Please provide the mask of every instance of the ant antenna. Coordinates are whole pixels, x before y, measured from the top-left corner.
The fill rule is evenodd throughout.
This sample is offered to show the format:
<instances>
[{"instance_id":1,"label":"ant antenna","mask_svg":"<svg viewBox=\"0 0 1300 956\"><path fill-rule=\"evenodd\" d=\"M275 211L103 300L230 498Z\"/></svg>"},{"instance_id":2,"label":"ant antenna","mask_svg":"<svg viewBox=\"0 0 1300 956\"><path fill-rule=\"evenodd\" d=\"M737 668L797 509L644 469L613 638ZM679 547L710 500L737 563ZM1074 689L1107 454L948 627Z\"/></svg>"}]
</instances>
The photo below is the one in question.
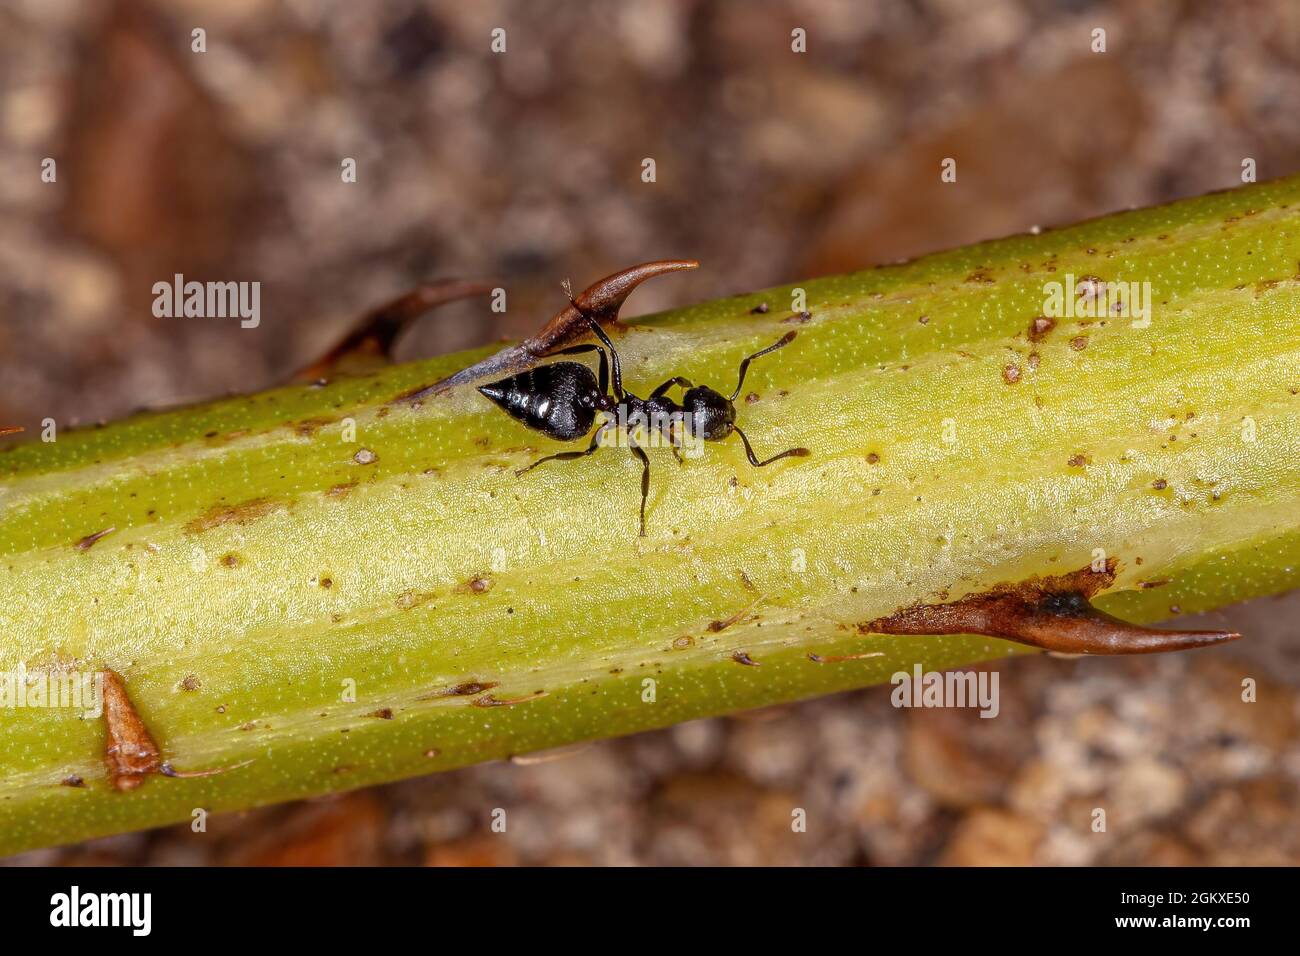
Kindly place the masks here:
<instances>
[{"instance_id":1,"label":"ant antenna","mask_svg":"<svg viewBox=\"0 0 1300 956\"><path fill-rule=\"evenodd\" d=\"M750 363L756 359L783 347L791 342L796 336L796 331L790 331L775 343L745 358L740 365L738 383L729 400L734 401L740 392ZM751 453L751 462L753 458Z\"/></svg>"}]
</instances>

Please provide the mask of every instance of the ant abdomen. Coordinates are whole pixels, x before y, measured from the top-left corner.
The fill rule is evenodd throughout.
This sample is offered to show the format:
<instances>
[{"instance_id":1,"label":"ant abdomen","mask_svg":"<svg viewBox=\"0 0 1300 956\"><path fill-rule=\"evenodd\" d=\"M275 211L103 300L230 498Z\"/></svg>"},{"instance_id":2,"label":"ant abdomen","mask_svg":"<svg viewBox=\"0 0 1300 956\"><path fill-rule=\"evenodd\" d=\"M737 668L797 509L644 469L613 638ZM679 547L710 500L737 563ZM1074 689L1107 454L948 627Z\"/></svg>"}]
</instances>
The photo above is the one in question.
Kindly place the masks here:
<instances>
[{"instance_id":1,"label":"ant abdomen","mask_svg":"<svg viewBox=\"0 0 1300 956\"><path fill-rule=\"evenodd\" d=\"M479 387L479 391L512 417L529 427L560 441L570 441L586 435L594 423L600 393L595 375L587 366L573 362L559 362L532 368L516 375Z\"/></svg>"}]
</instances>

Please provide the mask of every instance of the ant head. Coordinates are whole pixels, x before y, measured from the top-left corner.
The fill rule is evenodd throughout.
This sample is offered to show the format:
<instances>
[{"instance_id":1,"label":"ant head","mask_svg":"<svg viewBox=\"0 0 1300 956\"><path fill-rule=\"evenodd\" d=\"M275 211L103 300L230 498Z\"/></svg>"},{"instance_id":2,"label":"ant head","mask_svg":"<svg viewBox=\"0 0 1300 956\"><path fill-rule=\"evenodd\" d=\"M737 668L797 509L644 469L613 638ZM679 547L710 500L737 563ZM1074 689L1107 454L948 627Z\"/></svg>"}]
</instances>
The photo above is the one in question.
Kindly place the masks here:
<instances>
[{"instance_id":1,"label":"ant head","mask_svg":"<svg viewBox=\"0 0 1300 956\"><path fill-rule=\"evenodd\" d=\"M613 411L617 406L617 401L612 395L604 394L597 394L595 398L595 408L600 411Z\"/></svg>"},{"instance_id":2,"label":"ant head","mask_svg":"<svg viewBox=\"0 0 1300 956\"><path fill-rule=\"evenodd\" d=\"M690 419L690 428L695 435L705 440L714 441L724 439L733 431L736 414L733 403L715 390L705 386L696 386L689 389L684 395L683 408Z\"/></svg>"}]
</instances>

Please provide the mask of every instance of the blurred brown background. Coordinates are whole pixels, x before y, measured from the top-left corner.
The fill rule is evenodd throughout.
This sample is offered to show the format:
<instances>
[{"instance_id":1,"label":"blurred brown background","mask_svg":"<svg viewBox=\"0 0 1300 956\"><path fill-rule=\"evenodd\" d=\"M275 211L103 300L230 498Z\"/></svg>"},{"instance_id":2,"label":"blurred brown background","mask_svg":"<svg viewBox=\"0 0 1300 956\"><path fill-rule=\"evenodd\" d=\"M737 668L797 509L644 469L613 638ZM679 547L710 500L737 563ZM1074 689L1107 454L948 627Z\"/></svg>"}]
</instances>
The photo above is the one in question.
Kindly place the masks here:
<instances>
[{"instance_id":1,"label":"blurred brown background","mask_svg":"<svg viewBox=\"0 0 1300 956\"><path fill-rule=\"evenodd\" d=\"M801 2L527 2L243 0L3 0L0 4L0 423L79 422L275 384L339 336L352 316L428 276L487 277L510 289L508 314L452 305L408 338L402 355L430 354L530 332L562 302L558 280L588 281L638 260L697 256L704 268L635 293L629 315L1240 184L1242 158L1253 157L1261 180L1300 169L1300 5L1288 2L1106 4L1077 0L805 0ZM895 711L885 688L587 747L549 762L487 766L325 800L218 819L200 836L185 827L26 855L22 862L285 863L1300 863L1300 695L1294 600L1264 601L1214 617L1249 630L1250 639L1227 649L1153 660L1023 660L1004 665L1001 718L981 721L972 713ZM151 285L179 271L188 279L261 280L262 325L153 318ZM1242 675L1261 680L1260 703L1231 706ZM1112 807L1107 835L1088 832L1093 806ZM509 809L508 834L487 831L492 807ZM940 160L958 158L958 183L939 183ZM807 809L808 833L790 833L790 807ZM489 52L492 28L507 29L507 53ZM358 182L340 182L342 158L357 159ZM57 159L57 183L39 180L42 158ZM793 28L807 30L808 53L790 52ZM657 160L657 183L640 182L642 158ZM207 53L190 52L193 28L207 30ZM1106 29L1107 53L1089 51L1096 27Z\"/></svg>"}]
</instances>

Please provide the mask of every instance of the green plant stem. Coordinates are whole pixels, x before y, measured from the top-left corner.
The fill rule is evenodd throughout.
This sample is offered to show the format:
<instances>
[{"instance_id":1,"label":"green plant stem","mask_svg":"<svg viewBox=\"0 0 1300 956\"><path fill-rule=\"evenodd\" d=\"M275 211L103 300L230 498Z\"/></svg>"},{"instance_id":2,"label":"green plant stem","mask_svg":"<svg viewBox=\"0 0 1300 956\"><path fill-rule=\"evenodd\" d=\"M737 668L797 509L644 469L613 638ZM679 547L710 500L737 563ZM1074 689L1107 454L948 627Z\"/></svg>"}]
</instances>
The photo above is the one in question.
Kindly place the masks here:
<instances>
[{"instance_id":1,"label":"green plant stem","mask_svg":"<svg viewBox=\"0 0 1300 956\"><path fill-rule=\"evenodd\" d=\"M734 439L679 467L666 449L653 450L647 538L636 537L639 466L624 448L514 476L515 470L562 447L513 422L468 387L410 407L388 401L487 354L450 355L319 388L286 388L30 441L0 454L0 668L47 672L109 668L119 673L167 759L180 771L248 765L198 780L152 776L129 794L109 786L103 721L64 707L0 710L0 853L190 819L193 809L235 810L887 681L896 670L949 668L1025 649L993 638L864 636L855 625L915 603L1087 566L1100 550L1119 561L1117 584L1097 605L1126 619L1147 622L1292 588L1300 578L1300 276L1300 179L1289 179L803 284L810 320L792 314L793 286L719 300L648 318L618 338L628 385L641 392L677 373L730 392L738 359L797 327L798 339L752 367L739 419L762 457L799 444L813 454L755 471ZM1067 276L1152 284L1151 323L1062 318L1036 342L1027 333L1044 308L1044 284ZM880 653L830 664L808 658Z\"/></svg>"}]
</instances>

